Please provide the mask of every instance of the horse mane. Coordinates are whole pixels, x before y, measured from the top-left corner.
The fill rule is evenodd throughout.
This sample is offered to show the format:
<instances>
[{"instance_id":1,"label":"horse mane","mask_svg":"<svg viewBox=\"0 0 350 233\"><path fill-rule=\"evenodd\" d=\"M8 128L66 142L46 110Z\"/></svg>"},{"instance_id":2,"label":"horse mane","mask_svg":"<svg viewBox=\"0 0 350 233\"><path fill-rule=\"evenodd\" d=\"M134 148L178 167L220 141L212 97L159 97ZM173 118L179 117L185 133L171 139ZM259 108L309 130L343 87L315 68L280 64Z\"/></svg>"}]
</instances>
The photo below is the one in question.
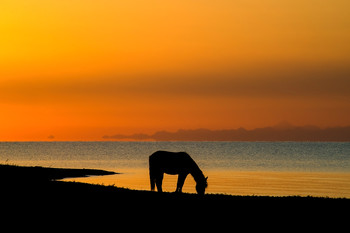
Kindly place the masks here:
<instances>
[{"instance_id":1,"label":"horse mane","mask_svg":"<svg viewBox=\"0 0 350 233\"><path fill-rule=\"evenodd\" d=\"M193 163L193 165L192 165L190 173L193 177L196 182L197 183L201 183L206 182L206 179L202 171L192 158L191 159Z\"/></svg>"}]
</instances>

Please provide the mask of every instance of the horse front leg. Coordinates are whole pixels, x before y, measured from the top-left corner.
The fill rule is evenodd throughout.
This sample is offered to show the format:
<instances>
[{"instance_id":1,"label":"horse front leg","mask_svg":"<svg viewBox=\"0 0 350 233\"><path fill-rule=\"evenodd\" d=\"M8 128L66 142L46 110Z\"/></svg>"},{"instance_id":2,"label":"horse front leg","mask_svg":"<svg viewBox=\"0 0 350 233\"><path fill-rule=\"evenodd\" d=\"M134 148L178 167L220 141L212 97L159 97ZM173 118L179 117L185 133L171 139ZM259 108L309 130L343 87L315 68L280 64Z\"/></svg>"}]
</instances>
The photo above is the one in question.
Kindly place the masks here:
<instances>
[{"instance_id":1,"label":"horse front leg","mask_svg":"<svg viewBox=\"0 0 350 233\"><path fill-rule=\"evenodd\" d=\"M178 177L177 186L175 193L176 192L182 193L182 188L184 184L184 182L188 174L186 173L180 173Z\"/></svg>"}]
</instances>

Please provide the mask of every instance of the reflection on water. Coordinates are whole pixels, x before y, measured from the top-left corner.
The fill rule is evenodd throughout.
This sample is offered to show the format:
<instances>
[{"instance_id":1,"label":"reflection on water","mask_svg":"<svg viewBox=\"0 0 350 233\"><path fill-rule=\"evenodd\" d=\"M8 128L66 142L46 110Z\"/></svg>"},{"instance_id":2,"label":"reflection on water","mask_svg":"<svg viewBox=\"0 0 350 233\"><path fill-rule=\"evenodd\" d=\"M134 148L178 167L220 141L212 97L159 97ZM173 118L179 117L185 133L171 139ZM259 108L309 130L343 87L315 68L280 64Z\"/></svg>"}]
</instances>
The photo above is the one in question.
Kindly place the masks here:
<instances>
[{"instance_id":1,"label":"reflection on water","mask_svg":"<svg viewBox=\"0 0 350 233\"><path fill-rule=\"evenodd\" d=\"M261 195L284 196L298 195L303 196L312 196L345 197L350 198L350 173L327 173L305 172L263 172L239 171L207 170L204 175L209 176L207 193L223 193L235 195ZM92 183L96 184L113 185L133 189L150 190L149 177L147 169L134 169L132 170L118 171L123 173L122 174L100 177L94 177L67 179L66 180ZM163 190L169 192L175 191L177 179L177 175L165 175L163 182ZM195 188L195 182L190 174L186 180L183 188L183 192L196 193Z\"/></svg>"},{"instance_id":2,"label":"reflection on water","mask_svg":"<svg viewBox=\"0 0 350 233\"><path fill-rule=\"evenodd\" d=\"M224 193L236 195L306 195L340 197L350 197L350 142L337 143L319 142L0 142L0 163L5 163L28 166L40 166L70 168L82 168L101 169L123 173L111 176L82 178L76 180L108 185L115 184L116 186L137 189L150 190L148 170L148 157L157 150L180 151L188 152L208 178L208 193ZM172 192L176 189L177 176L165 175L163 182L163 190ZM185 192L195 193L194 182L193 178L189 175L186 180L183 190Z\"/></svg>"}]
</instances>

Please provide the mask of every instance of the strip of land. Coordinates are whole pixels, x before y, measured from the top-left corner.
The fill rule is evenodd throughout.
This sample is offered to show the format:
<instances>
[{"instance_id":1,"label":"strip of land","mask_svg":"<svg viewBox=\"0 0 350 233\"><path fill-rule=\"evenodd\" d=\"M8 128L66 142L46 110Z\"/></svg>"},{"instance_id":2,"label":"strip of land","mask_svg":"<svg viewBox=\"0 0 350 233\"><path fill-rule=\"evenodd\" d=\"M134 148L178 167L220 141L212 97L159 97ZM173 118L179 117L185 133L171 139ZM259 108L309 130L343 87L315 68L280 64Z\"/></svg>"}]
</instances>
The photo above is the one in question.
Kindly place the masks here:
<instances>
[{"instance_id":1,"label":"strip of land","mask_svg":"<svg viewBox=\"0 0 350 233\"><path fill-rule=\"evenodd\" d=\"M0 181L5 182L19 182L17 181L35 182L50 181L68 178L80 177L95 176L109 175L116 174L115 172L93 169L82 169L60 168L52 168L35 166L35 167L24 166L8 165L0 165Z\"/></svg>"},{"instance_id":2,"label":"strip of land","mask_svg":"<svg viewBox=\"0 0 350 233\"><path fill-rule=\"evenodd\" d=\"M345 203L350 204L350 199L342 198L287 196L278 197L264 196L239 196L220 194L207 194L203 196L185 193L181 194L171 193L160 193L148 191L134 190L113 186L97 185L84 183L59 181L64 178L73 177L81 177L101 175L109 175L116 174L115 172L92 169L77 169L57 168L35 167L29 167L9 165L0 165L1 194L10 197L19 196L24 200L33 198L38 199L50 197L51 203L61 200L89 200L90 205L92 203L109 202L109 205L119 203L141 206L162 205L175 205L186 203L186 205L205 203L206 205L226 208L231 205L233 209L242 206L251 206L256 204L273 205L281 203L296 203L299 205L307 203L311 203L319 205L330 204L341 204Z\"/></svg>"},{"instance_id":3,"label":"strip of land","mask_svg":"<svg viewBox=\"0 0 350 233\"><path fill-rule=\"evenodd\" d=\"M169 229L175 229L182 230L189 227L193 229L217 229L221 227L222 231L229 229L266 229L271 230L272 225L279 229L282 222L284 227L294 226L295 230L305 229L305 225L309 225L313 230L315 225L324 227L324 223L329 223L333 230L335 225L344 230L344 226L339 225L349 207L350 199L340 198L289 196L285 197L257 196L239 196L219 194L207 194L203 196L192 194L161 193L149 191L133 190L113 186L97 185L75 182L60 181L60 179L71 177L82 177L94 175L108 175L116 173L102 170L88 169L69 169L0 165L0 193L1 209L4 224L9 220L16 220L16 229L21 226L29 230L27 223L34 224L36 230L42 225L46 231L47 223L51 222L51 227L63 226L62 230L73 229L72 226L79 230L84 229L91 231L92 225L102 233L101 227L106 227L106 231L110 231L112 226L121 229L132 230L136 228L143 229L148 225L153 229L159 229L164 226ZM313 223L311 219L317 219Z\"/></svg>"}]
</instances>

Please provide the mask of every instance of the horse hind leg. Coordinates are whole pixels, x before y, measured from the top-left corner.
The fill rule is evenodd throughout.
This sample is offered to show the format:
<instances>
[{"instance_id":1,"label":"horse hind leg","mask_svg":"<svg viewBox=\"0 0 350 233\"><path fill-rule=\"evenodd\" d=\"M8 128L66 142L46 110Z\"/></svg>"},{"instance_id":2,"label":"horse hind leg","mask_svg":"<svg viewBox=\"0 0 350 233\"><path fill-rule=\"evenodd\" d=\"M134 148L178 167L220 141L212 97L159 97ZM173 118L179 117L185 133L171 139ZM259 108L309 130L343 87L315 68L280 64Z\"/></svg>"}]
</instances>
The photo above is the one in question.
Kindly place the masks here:
<instances>
[{"instance_id":1,"label":"horse hind leg","mask_svg":"<svg viewBox=\"0 0 350 233\"><path fill-rule=\"evenodd\" d=\"M156 179L151 177L150 178L151 191L154 191L155 189Z\"/></svg>"},{"instance_id":2,"label":"horse hind leg","mask_svg":"<svg viewBox=\"0 0 350 233\"><path fill-rule=\"evenodd\" d=\"M155 189L156 182L156 178L153 171L150 169L149 173L150 177L150 181L151 191L154 191Z\"/></svg>"},{"instance_id":3,"label":"horse hind leg","mask_svg":"<svg viewBox=\"0 0 350 233\"><path fill-rule=\"evenodd\" d=\"M160 172L156 167L152 166L151 159L150 162L149 171L150 181L151 191L153 191L155 190L155 186L157 186L157 188L158 192L162 192L162 187L163 173Z\"/></svg>"},{"instance_id":4,"label":"horse hind leg","mask_svg":"<svg viewBox=\"0 0 350 233\"><path fill-rule=\"evenodd\" d=\"M155 180L158 192L162 192L162 183L164 174L162 173L158 173Z\"/></svg>"},{"instance_id":5,"label":"horse hind leg","mask_svg":"<svg viewBox=\"0 0 350 233\"><path fill-rule=\"evenodd\" d=\"M154 163L154 158L153 160L151 155L149 158L149 171L150 181L151 191L154 191L155 189L156 182L157 178L158 169L156 169L156 167Z\"/></svg>"}]
</instances>

